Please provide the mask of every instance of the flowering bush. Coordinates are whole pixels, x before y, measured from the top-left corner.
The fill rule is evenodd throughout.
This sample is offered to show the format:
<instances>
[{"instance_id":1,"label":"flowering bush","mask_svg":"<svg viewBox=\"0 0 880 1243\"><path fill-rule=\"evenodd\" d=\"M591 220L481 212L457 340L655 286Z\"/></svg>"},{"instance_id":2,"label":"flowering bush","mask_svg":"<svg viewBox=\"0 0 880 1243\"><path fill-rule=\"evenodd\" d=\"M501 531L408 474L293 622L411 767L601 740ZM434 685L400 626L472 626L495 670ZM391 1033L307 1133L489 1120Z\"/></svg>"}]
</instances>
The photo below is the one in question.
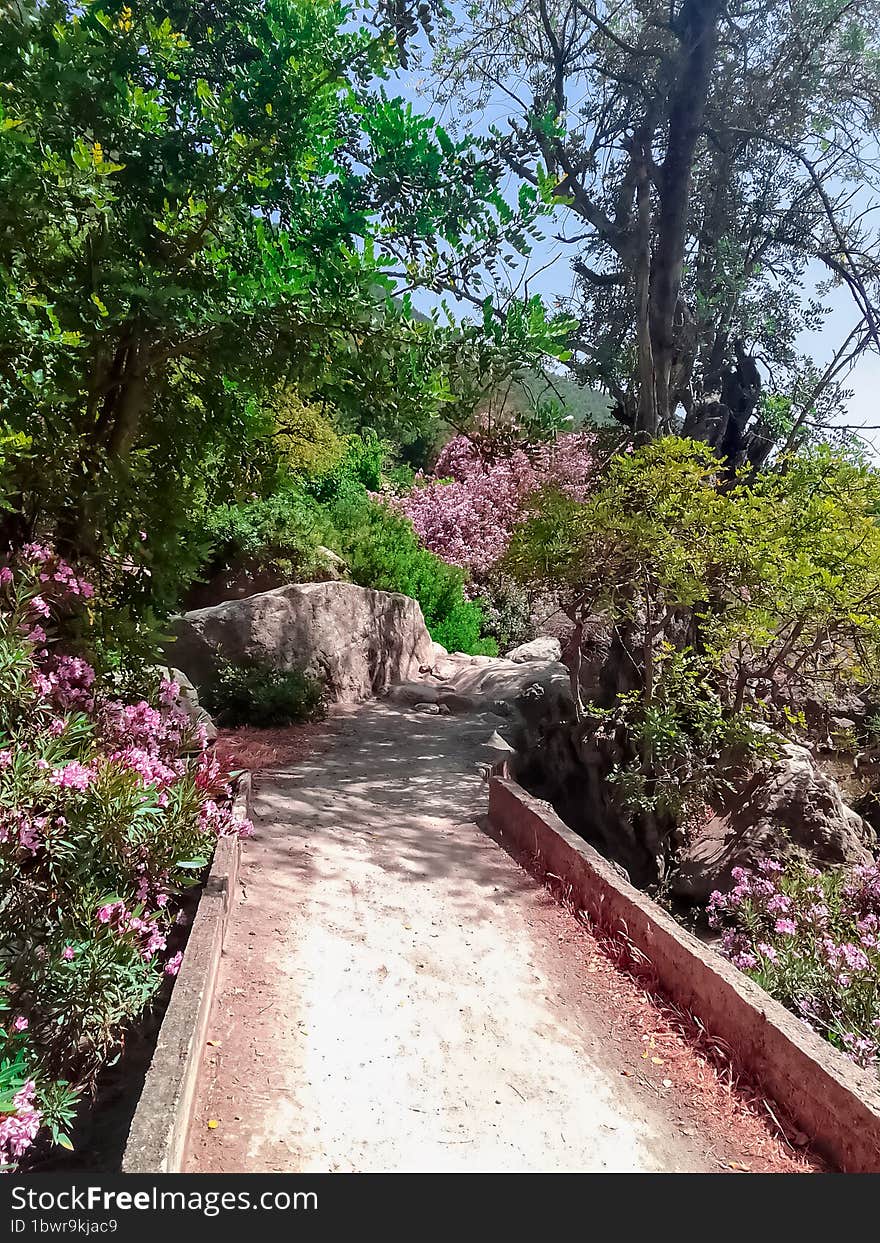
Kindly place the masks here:
<instances>
[{"instance_id":1,"label":"flowering bush","mask_svg":"<svg viewBox=\"0 0 880 1243\"><path fill-rule=\"evenodd\" d=\"M109 696L87 660L55 652L49 632L54 615L91 595L91 587L46 547L29 545L17 570L0 567L0 1005L0 1165L17 1163L43 1129L62 1142L78 1091L90 1082L121 1041L122 1030L153 997L165 973L174 974L181 956L163 961L168 935L175 918L175 897L198 880L218 836L249 831L232 817L227 780L178 701L179 688L168 680L159 685L155 702L127 703Z\"/></svg>"},{"instance_id":2,"label":"flowering bush","mask_svg":"<svg viewBox=\"0 0 880 1243\"><path fill-rule=\"evenodd\" d=\"M417 476L416 485L409 493L393 500L394 507L410 519L424 546L444 560L481 577L500 560L507 548L513 527L521 517L524 499L551 484L580 499L595 465L593 436L581 432L561 434L554 441L529 448L517 448L502 455L489 457L472 439L458 435L445 446L436 462L434 479Z\"/></svg>"},{"instance_id":3,"label":"flowering bush","mask_svg":"<svg viewBox=\"0 0 880 1243\"><path fill-rule=\"evenodd\" d=\"M723 929L721 947L732 962L838 1048L865 1067L876 1062L880 1053L880 864L820 872L799 862L785 865L765 859L755 871L737 867L733 872L734 886L728 894L713 893L708 910L711 926Z\"/></svg>"}]
</instances>

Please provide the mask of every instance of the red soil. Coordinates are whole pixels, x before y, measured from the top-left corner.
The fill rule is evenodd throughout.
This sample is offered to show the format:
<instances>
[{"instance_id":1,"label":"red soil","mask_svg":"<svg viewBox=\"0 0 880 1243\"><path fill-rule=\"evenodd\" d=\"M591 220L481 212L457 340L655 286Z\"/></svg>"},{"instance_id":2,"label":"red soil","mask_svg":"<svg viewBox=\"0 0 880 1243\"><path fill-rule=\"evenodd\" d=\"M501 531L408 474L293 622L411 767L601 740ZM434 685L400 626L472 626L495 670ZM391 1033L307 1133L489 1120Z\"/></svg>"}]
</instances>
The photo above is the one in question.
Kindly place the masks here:
<instances>
[{"instance_id":1,"label":"red soil","mask_svg":"<svg viewBox=\"0 0 880 1243\"><path fill-rule=\"evenodd\" d=\"M705 1030L698 1018L678 1008L663 994L649 965L632 945L593 926L584 912L576 912L559 892L555 879L538 875L531 861L520 856L520 865L543 882L558 904L567 929L560 938L582 961L588 991L607 1014L615 1016L608 1038L617 1055L632 1067L620 1073L634 1077L647 1092L655 1092L678 1114L681 1132L710 1139L709 1154L722 1171L748 1173L812 1173L828 1171L828 1165L809 1146L809 1139L785 1113L783 1109L737 1068L734 1053L726 1043Z\"/></svg>"}]
</instances>

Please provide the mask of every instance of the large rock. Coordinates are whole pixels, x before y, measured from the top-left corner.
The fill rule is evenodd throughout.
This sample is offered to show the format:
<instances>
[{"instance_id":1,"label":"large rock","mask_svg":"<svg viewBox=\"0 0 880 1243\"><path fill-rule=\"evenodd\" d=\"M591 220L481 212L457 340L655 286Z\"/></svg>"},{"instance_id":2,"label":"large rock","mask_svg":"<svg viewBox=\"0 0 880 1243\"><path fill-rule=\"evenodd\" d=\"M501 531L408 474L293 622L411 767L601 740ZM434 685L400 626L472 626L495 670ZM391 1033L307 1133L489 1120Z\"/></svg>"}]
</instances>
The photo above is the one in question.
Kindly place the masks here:
<instances>
[{"instance_id":1,"label":"large rock","mask_svg":"<svg viewBox=\"0 0 880 1243\"><path fill-rule=\"evenodd\" d=\"M421 668L431 665L435 655L419 604L405 595L370 590L341 581L290 585L187 613L172 620L173 645L168 656L200 688L213 683L219 658L239 665L257 661L284 670L300 669L323 681L331 698L343 702L356 702L384 692L394 682L417 677Z\"/></svg>"},{"instance_id":2,"label":"large rock","mask_svg":"<svg viewBox=\"0 0 880 1243\"><path fill-rule=\"evenodd\" d=\"M524 719L534 712L534 705L540 703L542 716L556 720L567 720L573 713L570 677L565 666L557 662L538 662L516 663L507 659L456 653L435 658L431 673L416 682L405 682L392 688L388 696L393 702L412 707L417 704L434 703L448 707L452 713L492 712Z\"/></svg>"},{"instance_id":3,"label":"large rock","mask_svg":"<svg viewBox=\"0 0 880 1243\"><path fill-rule=\"evenodd\" d=\"M515 663L546 662L560 662L562 658L562 645L558 638L551 636L541 636L529 642L521 644L513 648L506 655L506 659Z\"/></svg>"},{"instance_id":4,"label":"large rock","mask_svg":"<svg viewBox=\"0 0 880 1243\"><path fill-rule=\"evenodd\" d=\"M672 887L677 895L695 901L706 901L713 890L729 888L733 867L754 865L770 854L795 853L818 865L868 863L872 857L867 845L874 843L870 826L845 803L837 782L820 771L809 749L794 743L785 743L776 759L762 764L694 833L683 853Z\"/></svg>"}]
</instances>

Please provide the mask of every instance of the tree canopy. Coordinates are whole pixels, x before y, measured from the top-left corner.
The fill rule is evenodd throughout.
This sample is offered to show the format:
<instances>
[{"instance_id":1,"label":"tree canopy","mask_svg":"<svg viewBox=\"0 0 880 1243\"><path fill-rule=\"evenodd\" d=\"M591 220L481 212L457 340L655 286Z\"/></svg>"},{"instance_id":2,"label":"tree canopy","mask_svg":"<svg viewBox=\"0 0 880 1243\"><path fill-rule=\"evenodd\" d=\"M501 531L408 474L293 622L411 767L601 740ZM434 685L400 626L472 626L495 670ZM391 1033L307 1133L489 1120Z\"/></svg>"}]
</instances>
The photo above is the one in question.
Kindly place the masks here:
<instances>
[{"instance_id":1,"label":"tree canopy","mask_svg":"<svg viewBox=\"0 0 880 1243\"><path fill-rule=\"evenodd\" d=\"M457 398L452 371L464 337L414 314L408 296L392 300L388 268L405 263L417 285L446 248L460 262L489 262L505 244L522 244L540 205L534 194L517 214L498 207L497 168L466 138L455 142L434 122L388 94L383 82L397 55L391 31L359 24L356 13L334 0L144 5L53 0L11 6L0 31L0 411L10 437L7 492L17 498L7 518L7 539L52 525L71 553L95 555L154 519L160 528L176 502L189 506L193 490L229 479L229 461L265 427L259 396L278 379L297 385L305 397L331 401L340 413L405 430ZM509 321L514 346L497 325L491 348L536 362L561 346L538 304Z\"/></svg>"},{"instance_id":2,"label":"tree canopy","mask_svg":"<svg viewBox=\"0 0 880 1243\"><path fill-rule=\"evenodd\" d=\"M562 235L572 248L578 290L574 309L581 324L576 339L580 374L613 396L618 418L644 435L683 429L736 459L762 463L780 439L790 446L840 405L835 382L861 350L880 348L880 237L870 215L878 184L878 108L880 104L880 12L874 0L801 0L789 5L755 5L746 0L595 4L590 0L493 0L447 16L434 64L436 88L469 119L493 100L508 108L508 120L493 127L487 146L527 188L551 187L567 203L571 221ZM850 292L855 308L855 328L836 344L830 364L817 367L798 353L798 334L823 322L822 293L808 290L817 272Z\"/></svg>"}]
</instances>

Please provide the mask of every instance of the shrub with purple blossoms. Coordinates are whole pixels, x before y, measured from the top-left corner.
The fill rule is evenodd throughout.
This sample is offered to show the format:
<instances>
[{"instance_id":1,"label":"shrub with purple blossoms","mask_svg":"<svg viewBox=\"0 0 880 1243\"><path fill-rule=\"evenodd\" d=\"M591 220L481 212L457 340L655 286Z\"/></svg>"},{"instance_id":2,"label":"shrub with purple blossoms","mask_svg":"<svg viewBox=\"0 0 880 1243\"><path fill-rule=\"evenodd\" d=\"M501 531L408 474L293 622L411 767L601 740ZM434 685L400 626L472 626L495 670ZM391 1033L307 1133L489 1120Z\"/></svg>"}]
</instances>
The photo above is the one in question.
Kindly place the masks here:
<instances>
[{"instance_id":1,"label":"shrub with purple blossoms","mask_svg":"<svg viewBox=\"0 0 880 1243\"><path fill-rule=\"evenodd\" d=\"M722 930L721 948L736 966L838 1048L866 1067L880 1058L880 864L821 872L800 862L781 863L765 859L756 870L736 868L733 872L734 887L727 893L713 893L708 910L710 925Z\"/></svg>"},{"instance_id":2,"label":"shrub with purple blossoms","mask_svg":"<svg viewBox=\"0 0 880 1243\"><path fill-rule=\"evenodd\" d=\"M522 518L524 500L550 484L580 499L595 468L594 438L586 432L560 434L554 441L488 457L473 440L459 434L444 447L436 463L434 478L417 477L415 488L392 502L395 508L409 518L424 546L450 564L469 570L476 578L485 575L505 554L514 525Z\"/></svg>"},{"instance_id":3,"label":"shrub with purple blossoms","mask_svg":"<svg viewBox=\"0 0 880 1243\"><path fill-rule=\"evenodd\" d=\"M62 1143L77 1091L89 1084L120 1043L125 1025L137 1017L181 959L166 957L167 938L176 917L175 898L199 880L218 836L250 830L232 817L227 779L178 701L179 687L167 680L159 686L154 701L127 703L110 696L86 659L55 652L50 635L53 616L91 595L91 587L45 546L27 546L20 566L0 568L0 1019L0 1166L15 1166L44 1129Z\"/></svg>"}]
</instances>

